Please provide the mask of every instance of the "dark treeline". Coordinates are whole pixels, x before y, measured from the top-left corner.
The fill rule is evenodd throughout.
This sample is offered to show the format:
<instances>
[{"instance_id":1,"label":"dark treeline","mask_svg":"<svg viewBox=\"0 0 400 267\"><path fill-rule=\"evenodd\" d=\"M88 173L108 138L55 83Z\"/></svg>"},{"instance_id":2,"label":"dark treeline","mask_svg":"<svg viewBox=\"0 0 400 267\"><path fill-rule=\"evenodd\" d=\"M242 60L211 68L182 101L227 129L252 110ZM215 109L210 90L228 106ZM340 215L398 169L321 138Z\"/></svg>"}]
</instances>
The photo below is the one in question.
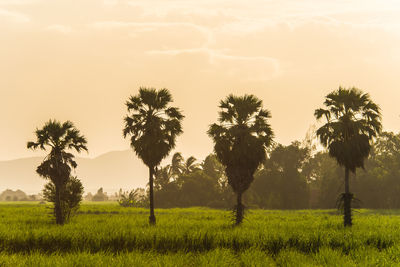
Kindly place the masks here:
<instances>
[{"instance_id":1,"label":"dark treeline","mask_svg":"<svg viewBox=\"0 0 400 267\"><path fill-rule=\"evenodd\" d=\"M247 207L257 208L276 209L336 208L337 200L344 188L344 168L338 165L335 160L325 151L316 152L308 142L295 142L287 146L276 144L268 153L267 159L256 172L254 181L244 196L244 202ZM210 153L200 164L191 156L185 161L179 152L173 156L171 163L158 169L155 176L155 202L157 207L164 208L198 206L205 206L215 208L232 208L235 202L235 197L225 175L224 168L215 155ZM350 183L356 200L354 207L386 209L400 208L400 135L384 131L373 144L370 156L365 162L365 169L359 169L356 175L351 175Z\"/></svg>"}]
</instances>

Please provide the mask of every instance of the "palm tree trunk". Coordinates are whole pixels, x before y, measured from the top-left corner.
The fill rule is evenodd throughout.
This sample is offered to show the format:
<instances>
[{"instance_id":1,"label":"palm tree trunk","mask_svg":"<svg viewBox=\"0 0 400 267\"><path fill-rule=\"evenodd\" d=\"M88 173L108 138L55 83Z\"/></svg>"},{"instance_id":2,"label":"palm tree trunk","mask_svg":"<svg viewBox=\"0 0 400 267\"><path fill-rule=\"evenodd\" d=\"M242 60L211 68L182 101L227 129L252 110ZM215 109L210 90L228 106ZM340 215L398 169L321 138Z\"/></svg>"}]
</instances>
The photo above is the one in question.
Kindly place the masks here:
<instances>
[{"instance_id":1,"label":"palm tree trunk","mask_svg":"<svg viewBox=\"0 0 400 267\"><path fill-rule=\"evenodd\" d=\"M149 223L150 225L154 225L156 224L156 220L154 212L154 198L153 181L153 177L154 169L153 167L149 167L149 179L150 193L149 191L150 197L149 195L150 201L150 210Z\"/></svg>"},{"instance_id":2,"label":"palm tree trunk","mask_svg":"<svg viewBox=\"0 0 400 267\"><path fill-rule=\"evenodd\" d=\"M344 226L350 226L352 225L351 210L351 206L352 196L349 189L349 170L346 166L345 171L345 185L344 204Z\"/></svg>"},{"instance_id":3,"label":"palm tree trunk","mask_svg":"<svg viewBox=\"0 0 400 267\"><path fill-rule=\"evenodd\" d=\"M240 225L242 223L244 215L244 207L242 203L242 194L241 192L237 194L237 198L236 215L236 225Z\"/></svg>"},{"instance_id":4,"label":"palm tree trunk","mask_svg":"<svg viewBox=\"0 0 400 267\"><path fill-rule=\"evenodd\" d=\"M62 225L64 222L62 214L61 205L61 197L60 186L56 184L55 185L55 191L56 197L54 205L55 211L56 220L56 224Z\"/></svg>"}]
</instances>

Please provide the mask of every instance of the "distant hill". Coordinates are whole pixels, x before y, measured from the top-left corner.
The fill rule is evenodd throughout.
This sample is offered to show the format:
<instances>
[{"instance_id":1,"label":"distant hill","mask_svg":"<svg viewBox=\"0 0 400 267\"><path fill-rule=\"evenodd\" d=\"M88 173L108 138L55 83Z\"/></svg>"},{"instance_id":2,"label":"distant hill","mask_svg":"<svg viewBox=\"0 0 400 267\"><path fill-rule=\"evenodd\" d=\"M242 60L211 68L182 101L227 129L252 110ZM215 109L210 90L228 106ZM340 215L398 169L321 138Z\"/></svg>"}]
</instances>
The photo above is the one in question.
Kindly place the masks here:
<instances>
[{"instance_id":1,"label":"distant hill","mask_svg":"<svg viewBox=\"0 0 400 267\"><path fill-rule=\"evenodd\" d=\"M92 159L88 158L76 158L78 165L76 170L76 174L83 184L85 188L85 193L90 192L94 193L102 186L105 192L111 193L118 191L120 187L125 190L146 186L148 179L148 170L141 160L137 158L131 150L125 151L115 151L104 154ZM41 191L46 181L36 174L36 167L40 164L43 159L42 157L32 157L6 161L0 161L0 192L9 189L19 189L29 194L37 193Z\"/></svg>"}]
</instances>

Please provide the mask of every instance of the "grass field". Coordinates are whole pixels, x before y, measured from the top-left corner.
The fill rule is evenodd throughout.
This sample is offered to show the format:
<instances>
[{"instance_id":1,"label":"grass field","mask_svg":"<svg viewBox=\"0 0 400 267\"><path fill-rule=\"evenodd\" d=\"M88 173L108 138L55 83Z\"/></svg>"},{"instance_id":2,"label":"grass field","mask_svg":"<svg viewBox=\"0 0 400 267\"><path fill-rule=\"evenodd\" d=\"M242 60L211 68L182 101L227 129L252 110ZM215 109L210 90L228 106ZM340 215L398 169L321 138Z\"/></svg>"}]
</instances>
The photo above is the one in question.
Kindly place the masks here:
<instances>
[{"instance_id":1,"label":"grass field","mask_svg":"<svg viewBox=\"0 0 400 267\"><path fill-rule=\"evenodd\" d=\"M85 203L70 223L62 227L55 225L50 214L50 206L28 203L9 202L0 204L0 266L389 266L400 265L400 211L383 211L361 210L355 213L354 219L355 225L350 229L343 229L341 216L335 210L295 211L277 211L255 210L249 211L243 225L239 227L231 227L232 216L229 211L216 210L201 208L156 210L157 226L153 227L148 226L148 213L147 209L131 208L123 208L114 203L91 204Z\"/></svg>"}]
</instances>

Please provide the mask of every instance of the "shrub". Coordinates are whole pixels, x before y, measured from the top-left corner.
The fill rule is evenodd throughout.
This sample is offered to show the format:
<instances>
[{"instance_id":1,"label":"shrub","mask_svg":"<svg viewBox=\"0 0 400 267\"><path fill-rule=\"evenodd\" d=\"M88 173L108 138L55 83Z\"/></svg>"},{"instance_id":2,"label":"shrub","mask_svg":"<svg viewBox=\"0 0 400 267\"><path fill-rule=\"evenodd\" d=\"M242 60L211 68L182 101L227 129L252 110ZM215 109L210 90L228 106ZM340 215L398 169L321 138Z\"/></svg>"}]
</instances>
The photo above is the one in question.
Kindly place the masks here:
<instances>
[{"instance_id":1,"label":"shrub","mask_svg":"<svg viewBox=\"0 0 400 267\"><path fill-rule=\"evenodd\" d=\"M136 206L136 202L137 192L134 190L133 190L129 192L127 191L121 194L118 200L119 205L123 207L134 207Z\"/></svg>"},{"instance_id":2,"label":"shrub","mask_svg":"<svg viewBox=\"0 0 400 267\"><path fill-rule=\"evenodd\" d=\"M130 191L123 192L120 190L118 202L122 207L147 207L149 204L149 200L144 190L145 189L138 188Z\"/></svg>"},{"instance_id":3,"label":"shrub","mask_svg":"<svg viewBox=\"0 0 400 267\"><path fill-rule=\"evenodd\" d=\"M79 209L80 202L82 201L83 187L81 181L76 177L71 176L61 191L61 196L60 203L62 214L66 222L70 219L73 214ZM45 185L43 192L43 196L45 200L54 203L56 202L55 186L51 181Z\"/></svg>"}]
</instances>

